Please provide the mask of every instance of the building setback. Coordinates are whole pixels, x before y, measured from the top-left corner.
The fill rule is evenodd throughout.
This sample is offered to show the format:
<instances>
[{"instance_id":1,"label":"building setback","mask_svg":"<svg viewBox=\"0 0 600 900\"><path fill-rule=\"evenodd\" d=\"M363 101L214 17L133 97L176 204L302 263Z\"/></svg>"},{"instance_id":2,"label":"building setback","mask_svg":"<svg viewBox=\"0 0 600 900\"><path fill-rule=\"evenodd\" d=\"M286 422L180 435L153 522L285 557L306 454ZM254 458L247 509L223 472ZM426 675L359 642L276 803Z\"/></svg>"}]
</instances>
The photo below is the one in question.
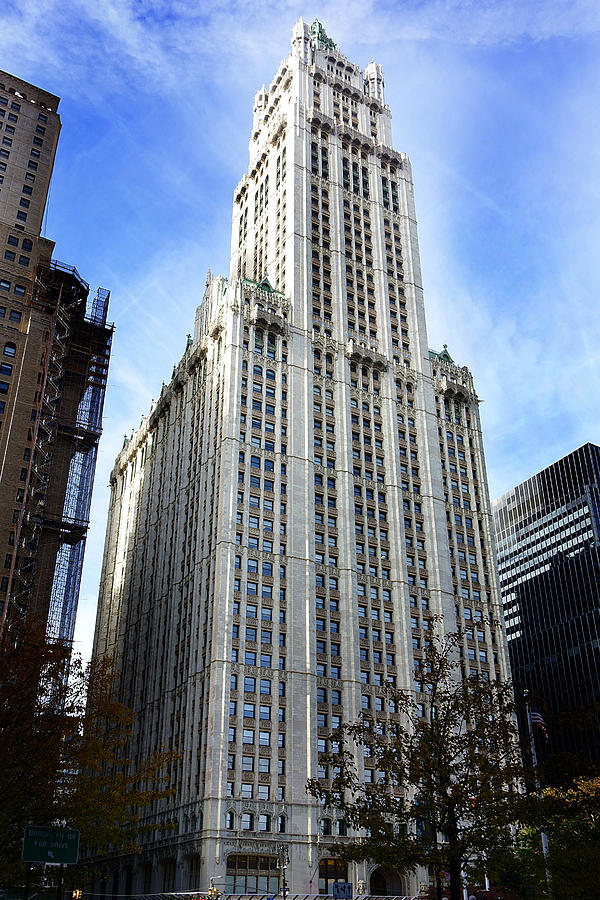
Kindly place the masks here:
<instances>
[{"instance_id":1,"label":"building setback","mask_svg":"<svg viewBox=\"0 0 600 900\"><path fill-rule=\"evenodd\" d=\"M397 715L383 691L387 683L417 691L412 669L436 624L450 632L464 625L463 667L487 678L508 677L493 558L492 527L477 399L470 372L454 363L447 350L433 354L428 350L410 164L391 144L391 112L385 103L382 70L374 61L363 72L343 55L316 22L310 27L301 20L293 29L292 48L270 85L256 94L248 171L234 191L230 278L209 276L193 333L172 379L117 459L113 472L94 652L116 655L119 697L137 712L131 749L134 759L171 746L181 753L170 774L175 795L152 812L140 856L111 861L104 889L117 893L207 889L212 876L227 893L275 894L281 889L280 844L289 852L288 879L292 893L331 893L333 881L353 881L356 891L401 893L417 886L367 865L347 866L328 858L327 847L346 824L324 813L305 790L308 777L329 775L320 758L332 728L365 714L385 723ZM377 779L371 760L360 761L366 781Z\"/></svg>"},{"instance_id":2,"label":"building setback","mask_svg":"<svg viewBox=\"0 0 600 900\"><path fill-rule=\"evenodd\" d=\"M553 779L576 772L575 766L600 761L600 730L597 723L597 712L589 719L591 705L600 701L600 446L587 443L503 495L493 504L498 546L498 563L511 666L516 690L528 689L543 707L549 726L549 739L538 741L538 752L544 760L551 754L567 755L561 761L556 759L549 777Z\"/></svg>"},{"instance_id":3,"label":"building setback","mask_svg":"<svg viewBox=\"0 0 600 900\"><path fill-rule=\"evenodd\" d=\"M55 243L40 235L60 129L59 98L5 72L0 72L0 539L4 564L0 578L0 633L14 617L33 613L45 624L49 636L71 639L73 633L113 329L106 324L109 292L100 288L94 297L76 269L51 258Z\"/></svg>"}]
</instances>

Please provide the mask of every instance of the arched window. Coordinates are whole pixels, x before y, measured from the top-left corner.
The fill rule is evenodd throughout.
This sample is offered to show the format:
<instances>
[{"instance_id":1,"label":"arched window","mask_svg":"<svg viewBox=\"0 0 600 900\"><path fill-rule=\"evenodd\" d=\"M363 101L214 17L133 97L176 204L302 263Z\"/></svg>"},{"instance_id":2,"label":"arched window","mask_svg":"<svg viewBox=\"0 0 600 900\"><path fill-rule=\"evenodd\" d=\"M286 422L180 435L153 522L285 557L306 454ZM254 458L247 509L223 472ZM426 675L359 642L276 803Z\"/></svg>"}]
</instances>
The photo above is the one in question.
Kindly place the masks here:
<instances>
[{"instance_id":1,"label":"arched window","mask_svg":"<svg viewBox=\"0 0 600 900\"><path fill-rule=\"evenodd\" d=\"M276 337L274 333L268 333L267 338L267 356L272 359L276 358L275 357L276 343Z\"/></svg>"},{"instance_id":2,"label":"arched window","mask_svg":"<svg viewBox=\"0 0 600 900\"><path fill-rule=\"evenodd\" d=\"M286 819L285 815L279 815L278 820L278 829L279 833L284 833L286 830Z\"/></svg>"},{"instance_id":3,"label":"arched window","mask_svg":"<svg viewBox=\"0 0 600 900\"><path fill-rule=\"evenodd\" d=\"M264 334L262 330L258 329L255 332L255 346L254 348L256 352L262 353L264 345Z\"/></svg>"},{"instance_id":4,"label":"arched window","mask_svg":"<svg viewBox=\"0 0 600 900\"><path fill-rule=\"evenodd\" d=\"M253 374L256 376L262 377L263 373L262 367L260 365L256 364L253 367Z\"/></svg>"},{"instance_id":5,"label":"arched window","mask_svg":"<svg viewBox=\"0 0 600 900\"><path fill-rule=\"evenodd\" d=\"M265 374L267 380L270 380L274 381L275 379L275 374L274 370L268 369L267 369Z\"/></svg>"},{"instance_id":6,"label":"arched window","mask_svg":"<svg viewBox=\"0 0 600 900\"><path fill-rule=\"evenodd\" d=\"M16 344L12 342L6 342L4 346L4 355L11 358L14 358L16 354Z\"/></svg>"}]
</instances>

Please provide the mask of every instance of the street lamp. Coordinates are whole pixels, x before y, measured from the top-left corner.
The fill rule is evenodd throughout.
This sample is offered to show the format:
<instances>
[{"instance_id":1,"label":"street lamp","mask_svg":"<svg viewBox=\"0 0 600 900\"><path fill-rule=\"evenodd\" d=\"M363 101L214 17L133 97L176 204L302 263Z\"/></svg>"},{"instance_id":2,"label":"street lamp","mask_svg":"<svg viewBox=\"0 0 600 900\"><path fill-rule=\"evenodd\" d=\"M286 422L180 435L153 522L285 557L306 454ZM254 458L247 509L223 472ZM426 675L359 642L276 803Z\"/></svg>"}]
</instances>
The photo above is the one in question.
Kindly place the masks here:
<instances>
[{"instance_id":1,"label":"street lamp","mask_svg":"<svg viewBox=\"0 0 600 900\"><path fill-rule=\"evenodd\" d=\"M280 844L277 848L280 864L280 868L282 872L281 897L282 895L283 900L287 900L289 888L286 875L287 869L289 862L289 850L287 844Z\"/></svg>"}]
</instances>

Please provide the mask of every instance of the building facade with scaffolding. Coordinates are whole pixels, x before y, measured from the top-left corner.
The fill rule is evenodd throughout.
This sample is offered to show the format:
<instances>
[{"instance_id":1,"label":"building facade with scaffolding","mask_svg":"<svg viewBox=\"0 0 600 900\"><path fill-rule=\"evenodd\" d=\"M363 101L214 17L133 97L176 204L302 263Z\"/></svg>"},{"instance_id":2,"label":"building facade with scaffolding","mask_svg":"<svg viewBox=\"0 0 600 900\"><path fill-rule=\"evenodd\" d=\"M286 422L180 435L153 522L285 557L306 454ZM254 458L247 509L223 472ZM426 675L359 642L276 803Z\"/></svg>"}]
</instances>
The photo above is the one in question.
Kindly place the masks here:
<instances>
[{"instance_id":1,"label":"building facade with scaffolding","mask_svg":"<svg viewBox=\"0 0 600 900\"><path fill-rule=\"evenodd\" d=\"M109 292L101 288L94 294L75 268L52 259L54 243L40 234L60 129L59 98L13 76L0 71L0 114L4 128L10 123L10 143L0 148L0 542L4 542L3 567L0 577L0 631L16 616L33 615L42 621L49 637L71 640L73 635L114 326L107 323Z\"/></svg>"}]
</instances>

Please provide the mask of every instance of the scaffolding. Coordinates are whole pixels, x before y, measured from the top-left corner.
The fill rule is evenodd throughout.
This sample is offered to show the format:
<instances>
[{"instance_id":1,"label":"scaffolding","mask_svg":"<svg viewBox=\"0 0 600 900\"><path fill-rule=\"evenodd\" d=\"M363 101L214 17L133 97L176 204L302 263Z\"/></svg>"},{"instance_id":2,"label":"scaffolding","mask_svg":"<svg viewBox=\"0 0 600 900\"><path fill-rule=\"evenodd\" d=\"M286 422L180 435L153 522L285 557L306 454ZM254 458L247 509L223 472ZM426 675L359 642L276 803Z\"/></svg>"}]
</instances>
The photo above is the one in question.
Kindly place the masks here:
<instances>
[{"instance_id":1,"label":"scaffolding","mask_svg":"<svg viewBox=\"0 0 600 900\"><path fill-rule=\"evenodd\" d=\"M74 268L54 260L38 268L31 305L50 315L42 395L33 431L34 450L28 476L26 499L19 525L20 562L11 574L10 600L13 608L22 614L30 610L46 617L48 637L72 641L79 592L108 371L114 326L107 323L110 292L101 288L90 297L89 286Z\"/></svg>"}]
</instances>

